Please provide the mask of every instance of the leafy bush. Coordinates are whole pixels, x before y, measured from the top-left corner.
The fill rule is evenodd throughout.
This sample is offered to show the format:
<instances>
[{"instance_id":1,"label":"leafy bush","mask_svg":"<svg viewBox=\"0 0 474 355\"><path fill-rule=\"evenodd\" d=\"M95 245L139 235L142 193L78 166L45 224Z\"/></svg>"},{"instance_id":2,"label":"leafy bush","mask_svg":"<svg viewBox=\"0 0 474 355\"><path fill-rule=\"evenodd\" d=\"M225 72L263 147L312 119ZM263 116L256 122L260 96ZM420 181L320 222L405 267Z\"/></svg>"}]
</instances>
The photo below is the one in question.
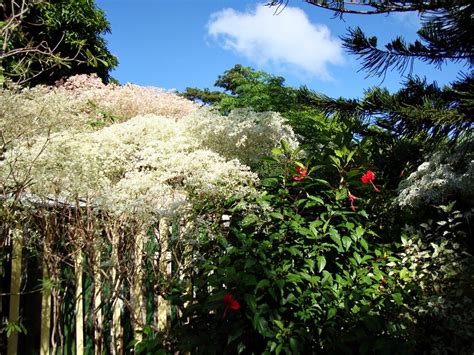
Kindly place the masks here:
<instances>
[{"instance_id":1,"label":"leafy bush","mask_svg":"<svg viewBox=\"0 0 474 355\"><path fill-rule=\"evenodd\" d=\"M474 257L469 252L468 239L464 227L466 216L454 208L454 203L438 207L437 218L421 224L418 228L408 227L402 237L403 250L399 255L400 261L396 267L399 271L401 281L411 297L407 301L407 305L416 325L414 336L417 340L417 348L419 352L427 352L435 354L443 354L447 353L468 354L474 351L474 293Z\"/></svg>"},{"instance_id":2,"label":"leafy bush","mask_svg":"<svg viewBox=\"0 0 474 355\"><path fill-rule=\"evenodd\" d=\"M205 354L251 352L255 353L272 352L280 353L337 352L352 353L355 348L362 353L375 350L381 352L404 352L411 346L407 331L409 320L401 313L403 297L395 277L389 276L385 263L397 260L384 245L377 244L375 234L368 227L368 216L359 204L357 212L351 211L347 189L342 186L332 186L326 181L318 178L317 172L291 159L292 154L285 146L275 151L274 164L283 164L282 175L263 180L263 192L255 199L231 199L225 208L217 211L214 206L207 206L213 218L200 225L201 235L183 257L190 265L183 272L184 278L173 286L174 292L170 298L176 308L176 316L168 338L171 350ZM154 341L152 335L145 343Z\"/></svg>"}]
</instances>

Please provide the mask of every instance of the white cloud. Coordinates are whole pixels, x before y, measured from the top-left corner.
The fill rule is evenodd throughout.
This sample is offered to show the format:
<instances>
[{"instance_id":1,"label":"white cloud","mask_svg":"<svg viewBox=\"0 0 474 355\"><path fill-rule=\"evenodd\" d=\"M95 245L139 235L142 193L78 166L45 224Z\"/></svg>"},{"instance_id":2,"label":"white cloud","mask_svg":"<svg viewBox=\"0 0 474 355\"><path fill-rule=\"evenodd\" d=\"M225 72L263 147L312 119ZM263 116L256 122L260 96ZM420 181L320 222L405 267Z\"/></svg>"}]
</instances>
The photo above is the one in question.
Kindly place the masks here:
<instances>
[{"instance_id":1,"label":"white cloud","mask_svg":"<svg viewBox=\"0 0 474 355\"><path fill-rule=\"evenodd\" d=\"M251 61L260 66L265 65L285 66L289 69L301 71L305 74L325 80L331 80L327 64L341 65L344 61L340 39L332 37L329 28L324 25L311 23L307 16L301 9L287 6L282 12L276 15L274 10L259 4L255 9L247 12L241 12L228 8L212 14L208 26L208 34L217 41L217 43L225 49L232 50L246 57Z\"/></svg>"}]
</instances>

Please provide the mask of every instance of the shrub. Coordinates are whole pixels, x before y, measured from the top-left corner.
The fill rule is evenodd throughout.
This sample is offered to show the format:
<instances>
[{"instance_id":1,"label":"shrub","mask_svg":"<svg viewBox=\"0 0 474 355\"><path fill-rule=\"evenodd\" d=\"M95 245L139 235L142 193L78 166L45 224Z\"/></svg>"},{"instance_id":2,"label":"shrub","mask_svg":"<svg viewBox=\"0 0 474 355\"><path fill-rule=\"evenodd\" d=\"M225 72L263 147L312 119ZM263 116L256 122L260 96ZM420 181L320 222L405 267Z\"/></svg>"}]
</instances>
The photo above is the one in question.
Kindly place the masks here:
<instances>
[{"instance_id":1,"label":"shrub","mask_svg":"<svg viewBox=\"0 0 474 355\"><path fill-rule=\"evenodd\" d=\"M357 212L351 211L347 189L343 186L330 186L328 182L317 177L317 173L298 162L284 160L292 155L283 146L273 162L284 165L278 171L283 171L282 175L263 180L263 189L257 198L229 200L224 209L216 210L214 206L208 206L209 215L216 217L200 225L201 236L183 258L190 264L183 272L184 277L173 285L174 294L170 299L176 308L176 318L168 339L171 343L170 350L197 353L252 353L281 352L292 353L339 352L351 353L355 350L363 353L372 350L383 352L404 352L412 346L407 336L408 320L401 311L403 297L394 277L389 276L385 264L394 259L388 249L376 243L375 235L368 226L368 219L360 203ZM153 343L153 338L144 342Z\"/></svg>"}]
</instances>

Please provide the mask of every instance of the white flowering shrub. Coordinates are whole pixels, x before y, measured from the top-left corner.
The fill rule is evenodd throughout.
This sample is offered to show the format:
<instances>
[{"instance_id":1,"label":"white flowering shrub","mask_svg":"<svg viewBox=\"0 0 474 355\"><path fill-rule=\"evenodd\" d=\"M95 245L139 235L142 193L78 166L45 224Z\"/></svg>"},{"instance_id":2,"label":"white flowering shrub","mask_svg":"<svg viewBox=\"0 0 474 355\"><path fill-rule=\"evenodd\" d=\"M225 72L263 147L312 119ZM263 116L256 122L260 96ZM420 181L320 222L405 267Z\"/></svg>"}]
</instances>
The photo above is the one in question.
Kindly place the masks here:
<instances>
[{"instance_id":1,"label":"white flowering shrub","mask_svg":"<svg viewBox=\"0 0 474 355\"><path fill-rule=\"evenodd\" d=\"M65 80L54 87L48 86L40 86L15 90L0 90L0 130L8 141L19 138L23 140L66 130L70 132L75 131L93 131L118 122L122 122L139 115L151 114L158 115L179 119L197 110L199 106L173 93L157 88L140 86L129 84L122 86L112 84L104 85L99 78L93 75L78 75Z\"/></svg>"},{"instance_id":2,"label":"white flowering shrub","mask_svg":"<svg viewBox=\"0 0 474 355\"><path fill-rule=\"evenodd\" d=\"M21 147L8 153L2 169L5 178L13 173L8 163L15 161L16 177L19 173L30 174L31 182L27 190L30 194L37 197L71 201L78 199L86 199L98 207L120 213L127 212L162 215L175 211L189 203L186 198L189 194L210 200L221 201L231 193L249 194L257 180L256 175L236 159L226 159L213 151L201 148L200 142L194 137L188 135L185 125L177 123L174 118L151 116L137 116L121 124L115 124L94 132L60 132L38 141L31 146L26 144Z\"/></svg>"},{"instance_id":3,"label":"white flowering shrub","mask_svg":"<svg viewBox=\"0 0 474 355\"><path fill-rule=\"evenodd\" d=\"M249 194L258 180L250 168L258 169L262 157L270 155L272 149L285 139L293 149L299 145L292 129L278 113L258 113L248 110L237 110L224 117L205 108L199 109L195 104L172 93L155 88L140 87L135 85L104 85L96 76L78 75L57 83L54 87L38 86L34 88L15 91L2 91L0 95L1 110L0 129L6 141L10 141L1 166L1 176L4 182L27 184L26 193L37 198L51 198L62 201L86 200L97 206L119 213L127 211L142 212L147 216L168 214L189 207L189 196L219 202L232 193Z\"/></svg>"},{"instance_id":4,"label":"white flowering shrub","mask_svg":"<svg viewBox=\"0 0 474 355\"><path fill-rule=\"evenodd\" d=\"M446 202L448 200L454 200L460 198L465 201L473 200L474 196L474 151L472 142L464 142L459 144L451 151L441 150L432 155L429 160L421 164L416 171L400 184L399 193L396 199L396 203L402 207L418 207L429 204L438 204Z\"/></svg>"},{"instance_id":5,"label":"white flowering shrub","mask_svg":"<svg viewBox=\"0 0 474 355\"><path fill-rule=\"evenodd\" d=\"M186 131L198 140L203 147L210 149L229 159L236 158L253 169L257 169L261 163L262 158L270 155L272 148L278 146L281 140L286 140L292 149L298 148L298 142L295 133L280 114L272 112L257 113L251 110L245 109L233 110L228 116L222 116L209 110L200 111L186 118L184 122Z\"/></svg>"}]
</instances>

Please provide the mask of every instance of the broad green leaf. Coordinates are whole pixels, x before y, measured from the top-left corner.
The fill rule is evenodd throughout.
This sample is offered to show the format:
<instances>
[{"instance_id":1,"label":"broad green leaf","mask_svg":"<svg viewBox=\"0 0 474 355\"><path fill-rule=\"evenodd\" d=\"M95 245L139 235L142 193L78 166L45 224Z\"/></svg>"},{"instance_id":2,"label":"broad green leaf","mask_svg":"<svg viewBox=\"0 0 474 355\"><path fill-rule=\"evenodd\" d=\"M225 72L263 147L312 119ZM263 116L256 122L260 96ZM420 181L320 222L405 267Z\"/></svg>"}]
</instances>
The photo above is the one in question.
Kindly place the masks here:
<instances>
[{"instance_id":1,"label":"broad green leaf","mask_svg":"<svg viewBox=\"0 0 474 355\"><path fill-rule=\"evenodd\" d=\"M322 272L324 269L326 265L326 258L322 255L318 256L317 258L318 272Z\"/></svg>"},{"instance_id":2,"label":"broad green leaf","mask_svg":"<svg viewBox=\"0 0 474 355\"><path fill-rule=\"evenodd\" d=\"M290 153L291 150L290 149L289 143L285 140L281 140L281 146L284 153L285 154Z\"/></svg>"},{"instance_id":3,"label":"broad green leaf","mask_svg":"<svg viewBox=\"0 0 474 355\"><path fill-rule=\"evenodd\" d=\"M289 273L287 276L287 280L292 281L290 282L294 282L296 283L301 282L301 277L298 275L293 273Z\"/></svg>"},{"instance_id":4,"label":"broad green leaf","mask_svg":"<svg viewBox=\"0 0 474 355\"><path fill-rule=\"evenodd\" d=\"M338 247L337 249L339 252L343 252L343 246L342 248L341 238L337 230L333 229L330 229L329 234L330 238L336 243Z\"/></svg>"},{"instance_id":5,"label":"broad green leaf","mask_svg":"<svg viewBox=\"0 0 474 355\"><path fill-rule=\"evenodd\" d=\"M346 236L342 237L342 243L346 251L348 251L352 243L352 242L351 238L350 238Z\"/></svg>"},{"instance_id":6,"label":"broad green leaf","mask_svg":"<svg viewBox=\"0 0 474 355\"><path fill-rule=\"evenodd\" d=\"M337 313L337 309L333 307L334 308L330 308L328 311L327 319L329 320L329 319L333 318L336 314Z\"/></svg>"},{"instance_id":7,"label":"broad green leaf","mask_svg":"<svg viewBox=\"0 0 474 355\"><path fill-rule=\"evenodd\" d=\"M284 326L283 322L279 320L274 320L274 322L280 330L284 330L285 329Z\"/></svg>"},{"instance_id":8,"label":"broad green leaf","mask_svg":"<svg viewBox=\"0 0 474 355\"><path fill-rule=\"evenodd\" d=\"M353 255L357 263L358 264L360 265L362 260L361 256L356 252L354 252Z\"/></svg>"},{"instance_id":9,"label":"broad green leaf","mask_svg":"<svg viewBox=\"0 0 474 355\"><path fill-rule=\"evenodd\" d=\"M324 286L328 285L332 286L333 284L333 278L331 274L328 271L324 270L323 271L323 278L321 282L322 285Z\"/></svg>"}]
</instances>

